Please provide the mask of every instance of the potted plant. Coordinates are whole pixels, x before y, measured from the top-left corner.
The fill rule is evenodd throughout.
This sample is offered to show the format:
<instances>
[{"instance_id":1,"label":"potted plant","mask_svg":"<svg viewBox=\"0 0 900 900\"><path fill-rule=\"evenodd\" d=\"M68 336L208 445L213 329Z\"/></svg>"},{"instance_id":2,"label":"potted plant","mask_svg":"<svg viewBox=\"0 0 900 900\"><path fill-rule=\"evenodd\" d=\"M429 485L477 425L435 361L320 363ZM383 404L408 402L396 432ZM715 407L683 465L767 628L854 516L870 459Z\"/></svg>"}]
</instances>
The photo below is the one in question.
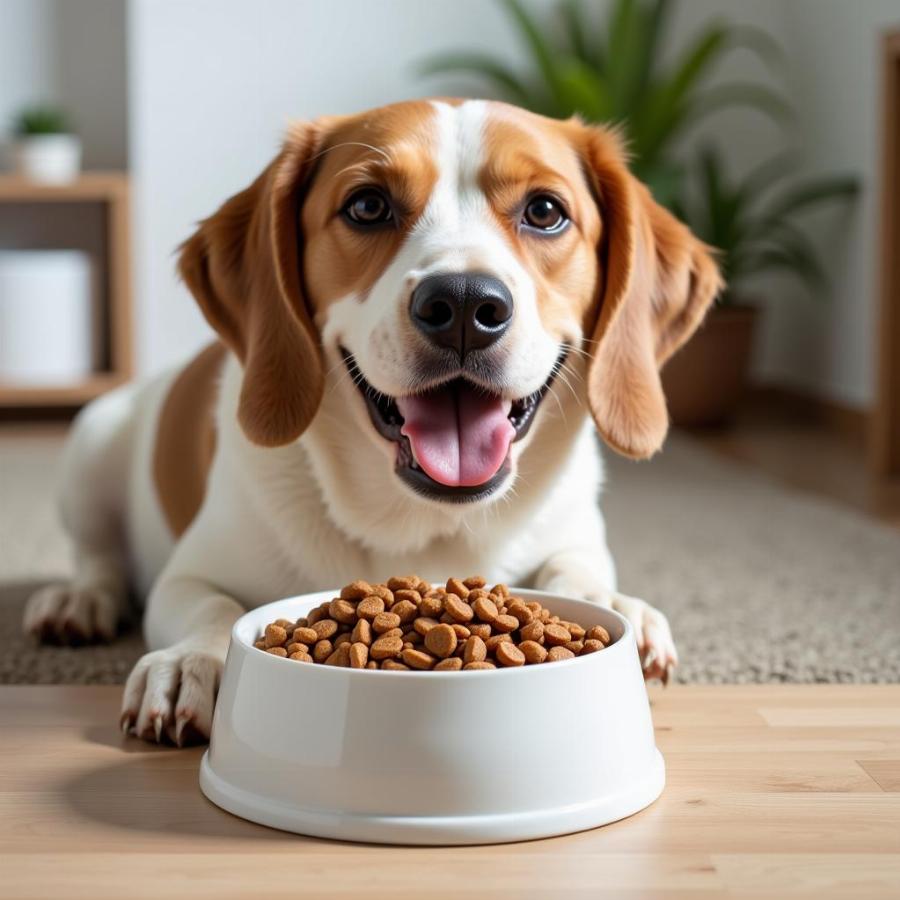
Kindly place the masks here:
<instances>
[{"instance_id":1,"label":"potted plant","mask_svg":"<svg viewBox=\"0 0 900 900\"><path fill-rule=\"evenodd\" d=\"M563 119L577 113L588 121L619 125L626 140L634 173L649 185L659 203L670 206L678 201L684 176L684 166L672 153L673 142L709 114L728 106L747 105L779 118L786 118L791 110L782 97L760 83L740 81L707 87L706 79L723 56L739 46L750 49L772 66L780 60L780 49L766 33L750 27L713 23L701 30L671 62L664 62L661 50L672 0L615 0L605 21L590 21L583 0L561 0L555 27L545 27L517 0L502 0L527 52L528 68L520 73L500 63L492 54L461 51L438 55L421 67L425 74L460 74L477 77L494 95L544 115Z\"/></svg>"},{"instance_id":2,"label":"potted plant","mask_svg":"<svg viewBox=\"0 0 900 900\"><path fill-rule=\"evenodd\" d=\"M71 132L64 113L60 109L49 106L36 106L22 110L14 124L16 169L24 178L45 183L64 183L74 180L79 173L81 158L81 143L77 135Z\"/></svg>"},{"instance_id":3,"label":"potted plant","mask_svg":"<svg viewBox=\"0 0 900 900\"><path fill-rule=\"evenodd\" d=\"M797 223L797 216L829 202L852 197L858 189L857 179L846 175L812 178L794 178L798 161L782 154L757 166L740 180L730 180L719 152L709 146L698 155L696 163L697 188L692 201L678 210L699 237L719 250L719 262L728 286L698 332L666 365L662 378L672 421L680 425L714 425L726 420L737 404L746 383L756 325L760 312L749 287L752 279L766 272L787 271L815 294L821 294L826 280L816 249Z\"/></svg>"}]
</instances>

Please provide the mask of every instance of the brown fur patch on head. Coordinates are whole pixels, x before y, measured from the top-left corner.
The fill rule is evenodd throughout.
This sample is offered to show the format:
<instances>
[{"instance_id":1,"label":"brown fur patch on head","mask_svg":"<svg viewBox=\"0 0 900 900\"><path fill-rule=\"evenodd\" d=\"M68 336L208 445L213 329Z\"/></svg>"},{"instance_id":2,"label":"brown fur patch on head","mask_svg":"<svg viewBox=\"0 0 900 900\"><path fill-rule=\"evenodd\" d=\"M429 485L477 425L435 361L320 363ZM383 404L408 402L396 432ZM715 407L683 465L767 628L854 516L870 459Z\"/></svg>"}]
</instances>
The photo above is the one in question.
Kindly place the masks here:
<instances>
[{"instance_id":1,"label":"brown fur patch on head","mask_svg":"<svg viewBox=\"0 0 900 900\"><path fill-rule=\"evenodd\" d=\"M434 160L433 105L419 101L400 104L328 122L328 131L317 154L315 176L302 210L302 232L304 236L304 269L308 295L315 310L322 311L331 303L352 293L363 299L397 253L403 239L424 210L438 176ZM379 188L391 199L396 219L393 226L368 230L354 228L345 221L340 212L354 192L365 187Z\"/></svg>"}]
</instances>

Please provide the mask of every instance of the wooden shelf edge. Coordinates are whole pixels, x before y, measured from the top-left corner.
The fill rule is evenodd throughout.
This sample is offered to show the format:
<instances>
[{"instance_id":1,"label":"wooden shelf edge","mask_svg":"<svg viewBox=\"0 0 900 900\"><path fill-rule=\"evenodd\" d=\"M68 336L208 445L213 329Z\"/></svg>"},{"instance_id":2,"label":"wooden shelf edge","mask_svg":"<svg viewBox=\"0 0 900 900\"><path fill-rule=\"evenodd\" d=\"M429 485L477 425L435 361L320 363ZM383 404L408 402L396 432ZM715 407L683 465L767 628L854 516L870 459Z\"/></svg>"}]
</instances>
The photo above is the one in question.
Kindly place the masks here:
<instances>
[{"instance_id":1,"label":"wooden shelf edge","mask_svg":"<svg viewBox=\"0 0 900 900\"><path fill-rule=\"evenodd\" d=\"M81 382L69 385L47 386L6 384L0 383L0 409L79 406L124 383L129 379L125 374L111 372L97 374Z\"/></svg>"},{"instance_id":2,"label":"wooden shelf edge","mask_svg":"<svg viewBox=\"0 0 900 900\"><path fill-rule=\"evenodd\" d=\"M106 201L119 199L127 192L129 180L127 172L121 171L84 171L74 181L63 184L45 184L29 180L17 175L8 173L0 173L0 202L31 202L50 201L61 202Z\"/></svg>"}]
</instances>

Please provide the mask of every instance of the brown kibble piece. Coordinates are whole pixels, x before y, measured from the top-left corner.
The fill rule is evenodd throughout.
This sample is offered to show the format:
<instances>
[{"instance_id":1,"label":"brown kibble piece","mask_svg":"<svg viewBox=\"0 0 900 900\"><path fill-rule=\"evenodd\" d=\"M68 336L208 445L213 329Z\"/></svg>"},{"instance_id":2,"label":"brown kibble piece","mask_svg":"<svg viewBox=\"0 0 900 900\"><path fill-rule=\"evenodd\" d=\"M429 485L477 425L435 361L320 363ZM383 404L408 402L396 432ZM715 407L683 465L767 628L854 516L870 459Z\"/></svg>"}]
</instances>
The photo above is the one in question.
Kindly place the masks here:
<instances>
[{"instance_id":1,"label":"brown kibble piece","mask_svg":"<svg viewBox=\"0 0 900 900\"><path fill-rule=\"evenodd\" d=\"M449 578L446 584L446 590L448 594L453 594L463 599L467 599L469 592L469 588L461 580L454 578Z\"/></svg>"},{"instance_id":2,"label":"brown kibble piece","mask_svg":"<svg viewBox=\"0 0 900 900\"><path fill-rule=\"evenodd\" d=\"M316 622L312 627L316 634L318 640L329 639L337 633L338 629L338 624L335 620L326 618Z\"/></svg>"},{"instance_id":3,"label":"brown kibble piece","mask_svg":"<svg viewBox=\"0 0 900 900\"><path fill-rule=\"evenodd\" d=\"M517 601L508 605L508 614L516 618L519 627L526 626L532 622L534 618L534 613L529 609L521 601Z\"/></svg>"},{"instance_id":4,"label":"brown kibble piece","mask_svg":"<svg viewBox=\"0 0 900 900\"><path fill-rule=\"evenodd\" d=\"M524 654L513 642L501 642L496 649L496 658L499 663L507 667L516 667L524 665L527 659Z\"/></svg>"},{"instance_id":5,"label":"brown kibble piece","mask_svg":"<svg viewBox=\"0 0 900 900\"><path fill-rule=\"evenodd\" d=\"M334 648L330 640L325 639L320 641L314 646L312 655L315 662L318 663L323 663L330 656L334 649Z\"/></svg>"},{"instance_id":6,"label":"brown kibble piece","mask_svg":"<svg viewBox=\"0 0 900 900\"><path fill-rule=\"evenodd\" d=\"M496 585L491 589L491 593L505 599L509 597L510 594L509 589L505 584L501 583Z\"/></svg>"},{"instance_id":7,"label":"brown kibble piece","mask_svg":"<svg viewBox=\"0 0 900 900\"><path fill-rule=\"evenodd\" d=\"M351 632L351 640L355 643L360 642L369 647L373 639L373 635L370 622L366 619L359 619Z\"/></svg>"},{"instance_id":8,"label":"brown kibble piece","mask_svg":"<svg viewBox=\"0 0 900 900\"><path fill-rule=\"evenodd\" d=\"M586 631L579 623L568 622L563 623L570 633L574 641L580 641L584 639L586 635Z\"/></svg>"},{"instance_id":9,"label":"brown kibble piece","mask_svg":"<svg viewBox=\"0 0 900 900\"><path fill-rule=\"evenodd\" d=\"M450 623L457 636L458 640L462 641L467 640L471 633L468 627L459 623Z\"/></svg>"},{"instance_id":10,"label":"brown kibble piece","mask_svg":"<svg viewBox=\"0 0 900 900\"><path fill-rule=\"evenodd\" d=\"M416 590L421 580L415 575L392 577L387 581L387 587L392 591L396 591L405 589L410 590Z\"/></svg>"},{"instance_id":11,"label":"brown kibble piece","mask_svg":"<svg viewBox=\"0 0 900 900\"><path fill-rule=\"evenodd\" d=\"M486 596L476 598L472 606L475 616L484 623L493 623L496 619L498 615L498 609L495 603Z\"/></svg>"},{"instance_id":12,"label":"brown kibble piece","mask_svg":"<svg viewBox=\"0 0 900 900\"><path fill-rule=\"evenodd\" d=\"M443 608L443 595L435 595L424 596L418 605L418 612L420 616L430 618L436 618L440 615Z\"/></svg>"},{"instance_id":13,"label":"brown kibble piece","mask_svg":"<svg viewBox=\"0 0 900 900\"><path fill-rule=\"evenodd\" d=\"M284 647L276 646L274 647L270 647L266 649L267 653L281 657L287 657L287 652Z\"/></svg>"},{"instance_id":14,"label":"brown kibble piece","mask_svg":"<svg viewBox=\"0 0 900 900\"><path fill-rule=\"evenodd\" d=\"M466 663L463 667L464 670L481 670L496 669L496 664L486 661L476 662Z\"/></svg>"},{"instance_id":15,"label":"brown kibble piece","mask_svg":"<svg viewBox=\"0 0 900 900\"><path fill-rule=\"evenodd\" d=\"M289 658L298 662L302 662L313 663L313 658L306 652L297 652L289 654Z\"/></svg>"},{"instance_id":16,"label":"brown kibble piece","mask_svg":"<svg viewBox=\"0 0 900 900\"><path fill-rule=\"evenodd\" d=\"M541 621L536 620L521 628L520 634L524 641L529 641L540 642L544 634L544 626Z\"/></svg>"},{"instance_id":17,"label":"brown kibble piece","mask_svg":"<svg viewBox=\"0 0 900 900\"><path fill-rule=\"evenodd\" d=\"M392 612L381 612L375 616L372 622L372 630L379 634L383 634L399 627L401 621L399 616Z\"/></svg>"},{"instance_id":18,"label":"brown kibble piece","mask_svg":"<svg viewBox=\"0 0 900 900\"><path fill-rule=\"evenodd\" d=\"M375 669L376 671L379 667L379 663L373 660L369 660L365 667L368 670Z\"/></svg>"},{"instance_id":19,"label":"brown kibble piece","mask_svg":"<svg viewBox=\"0 0 900 900\"><path fill-rule=\"evenodd\" d=\"M420 650L414 649L404 649L402 653L403 662L407 664L410 668L420 670L427 670L432 668L436 661L435 657L430 654Z\"/></svg>"},{"instance_id":20,"label":"brown kibble piece","mask_svg":"<svg viewBox=\"0 0 900 900\"><path fill-rule=\"evenodd\" d=\"M286 629L279 625L275 624L269 624L265 630L265 644L267 649L281 646L287 640L287 633Z\"/></svg>"},{"instance_id":21,"label":"brown kibble piece","mask_svg":"<svg viewBox=\"0 0 900 900\"><path fill-rule=\"evenodd\" d=\"M335 598L329 605L329 615L331 619L343 624L354 624L357 618L356 604L345 599Z\"/></svg>"},{"instance_id":22,"label":"brown kibble piece","mask_svg":"<svg viewBox=\"0 0 900 900\"><path fill-rule=\"evenodd\" d=\"M464 624L472 620L474 614L471 606L465 602L456 594L448 593L444 599L443 604L444 611L454 620Z\"/></svg>"},{"instance_id":23,"label":"brown kibble piece","mask_svg":"<svg viewBox=\"0 0 900 900\"><path fill-rule=\"evenodd\" d=\"M295 653L300 652L307 653L310 647L306 644L301 642L292 642L286 648L289 656Z\"/></svg>"},{"instance_id":24,"label":"brown kibble piece","mask_svg":"<svg viewBox=\"0 0 900 900\"><path fill-rule=\"evenodd\" d=\"M577 656L582 652L584 644L583 641L577 640L569 641L565 646Z\"/></svg>"},{"instance_id":25,"label":"brown kibble piece","mask_svg":"<svg viewBox=\"0 0 900 900\"><path fill-rule=\"evenodd\" d=\"M486 623L479 623L471 622L466 626L469 630L471 635L475 635L485 640L491 637L492 631L491 626Z\"/></svg>"},{"instance_id":26,"label":"brown kibble piece","mask_svg":"<svg viewBox=\"0 0 900 900\"><path fill-rule=\"evenodd\" d=\"M558 645L552 647L548 653L547 662L551 662L574 658L575 654L565 646Z\"/></svg>"},{"instance_id":27,"label":"brown kibble piece","mask_svg":"<svg viewBox=\"0 0 900 900\"><path fill-rule=\"evenodd\" d=\"M587 639L601 641L604 645L608 645L610 642L610 637L608 631L603 626L595 625L590 628L586 633Z\"/></svg>"},{"instance_id":28,"label":"brown kibble piece","mask_svg":"<svg viewBox=\"0 0 900 900\"><path fill-rule=\"evenodd\" d=\"M345 643L352 643L351 633L347 632L342 632L335 638L333 642L335 649Z\"/></svg>"},{"instance_id":29,"label":"brown kibble piece","mask_svg":"<svg viewBox=\"0 0 900 900\"><path fill-rule=\"evenodd\" d=\"M359 669L363 668L367 665L369 649L365 643L359 642L351 644L349 652L350 667Z\"/></svg>"},{"instance_id":30,"label":"brown kibble piece","mask_svg":"<svg viewBox=\"0 0 900 900\"><path fill-rule=\"evenodd\" d=\"M292 635L293 641L308 644L313 644L319 639L317 632L311 627L302 626L294 628Z\"/></svg>"},{"instance_id":31,"label":"brown kibble piece","mask_svg":"<svg viewBox=\"0 0 900 900\"><path fill-rule=\"evenodd\" d=\"M528 664L540 664L546 660L548 653L547 649L540 644L533 640L526 640L519 644L519 649L523 654Z\"/></svg>"},{"instance_id":32,"label":"brown kibble piece","mask_svg":"<svg viewBox=\"0 0 900 900\"><path fill-rule=\"evenodd\" d=\"M359 580L347 585L340 591L340 598L344 600L361 600L374 593L373 588L370 584L361 580Z\"/></svg>"},{"instance_id":33,"label":"brown kibble piece","mask_svg":"<svg viewBox=\"0 0 900 900\"><path fill-rule=\"evenodd\" d=\"M489 653L493 653L495 651L498 644L506 642L512 642L512 637L507 633L503 633L499 634L493 635L484 642Z\"/></svg>"},{"instance_id":34,"label":"brown kibble piece","mask_svg":"<svg viewBox=\"0 0 900 900\"><path fill-rule=\"evenodd\" d=\"M466 663L484 661L487 656L487 648L483 639L477 635L473 635L466 640L463 658Z\"/></svg>"},{"instance_id":35,"label":"brown kibble piece","mask_svg":"<svg viewBox=\"0 0 900 900\"><path fill-rule=\"evenodd\" d=\"M408 671L409 667L403 663L393 659L385 659L381 664L381 669L386 670L401 670Z\"/></svg>"},{"instance_id":36,"label":"brown kibble piece","mask_svg":"<svg viewBox=\"0 0 900 900\"><path fill-rule=\"evenodd\" d=\"M428 631L425 635L424 643L426 648L433 654L440 658L445 658L451 656L457 646L458 640L456 633L450 625L443 624L439 624Z\"/></svg>"},{"instance_id":37,"label":"brown kibble piece","mask_svg":"<svg viewBox=\"0 0 900 900\"><path fill-rule=\"evenodd\" d=\"M375 595L370 595L359 602L356 608L356 615L362 619L366 619L370 621L385 610L384 599Z\"/></svg>"},{"instance_id":38,"label":"brown kibble piece","mask_svg":"<svg viewBox=\"0 0 900 900\"><path fill-rule=\"evenodd\" d=\"M325 660L325 665L341 667L349 667L350 663L350 649L351 645L348 642L336 647L332 654Z\"/></svg>"},{"instance_id":39,"label":"brown kibble piece","mask_svg":"<svg viewBox=\"0 0 900 900\"><path fill-rule=\"evenodd\" d=\"M424 636L430 630L439 624L437 620L429 617L420 617L414 621L414 629L420 634Z\"/></svg>"},{"instance_id":40,"label":"brown kibble piece","mask_svg":"<svg viewBox=\"0 0 900 900\"><path fill-rule=\"evenodd\" d=\"M518 628L519 622L514 616L506 614L502 614L497 616L492 625L496 632L505 633L509 633Z\"/></svg>"},{"instance_id":41,"label":"brown kibble piece","mask_svg":"<svg viewBox=\"0 0 900 900\"><path fill-rule=\"evenodd\" d=\"M450 657L437 662L433 669L435 671L458 670L463 667L463 660L457 657Z\"/></svg>"},{"instance_id":42,"label":"brown kibble piece","mask_svg":"<svg viewBox=\"0 0 900 900\"><path fill-rule=\"evenodd\" d=\"M463 580L463 584L470 590L484 588L486 581L483 576L471 576Z\"/></svg>"},{"instance_id":43,"label":"brown kibble piece","mask_svg":"<svg viewBox=\"0 0 900 900\"><path fill-rule=\"evenodd\" d=\"M597 639L593 639L589 638L584 641L581 653L582 655L600 651L605 648L603 642Z\"/></svg>"},{"instance_id":44,"label":"brown kibble piece","mask_svg":"<svg viewBox=\"0 0 900 900\"><path fill-rule=\"evenodd\" d=\"M370 648L370 657L376 660L383 660L392 657L397 657L401 654L403 647L403 640L398 636L391 636L383 635L373 642Z\"/></svg>"},{"instance_id":45,"label":"brown kibble piece","mask_svg":"<svg viewBox=\"0 0 900 900\"><path fill-rule=\"evenodd\" d=\"M254 646L258 649L265 650L266 648L266 644L265 639L259 639L254 642Z\"/></svg>"},{"instance_id":46,"label":"brown kibble piece","mask_svg":"<svg viewBox=\"0 0 900 900\"><path fill-rule=\"evenodd\" d=\"M401 624L406 624L411 622L418 616L418 609L417 604L406 599L396 601L391 610L392 613L398 616Z\"/></svg>"},{"instance_id":47,"label":"brown kibble piece","mask_svg":"<svg viewBox=\"0 0 900 900\"><path fill-rule=\"evenodd\" d=\"M570 632L563 626L559 624L547 624L544 628L544 636L546 644L553 646L558 645L563 645L567 643L571 640Z\"/></svg>"}]
</instances>

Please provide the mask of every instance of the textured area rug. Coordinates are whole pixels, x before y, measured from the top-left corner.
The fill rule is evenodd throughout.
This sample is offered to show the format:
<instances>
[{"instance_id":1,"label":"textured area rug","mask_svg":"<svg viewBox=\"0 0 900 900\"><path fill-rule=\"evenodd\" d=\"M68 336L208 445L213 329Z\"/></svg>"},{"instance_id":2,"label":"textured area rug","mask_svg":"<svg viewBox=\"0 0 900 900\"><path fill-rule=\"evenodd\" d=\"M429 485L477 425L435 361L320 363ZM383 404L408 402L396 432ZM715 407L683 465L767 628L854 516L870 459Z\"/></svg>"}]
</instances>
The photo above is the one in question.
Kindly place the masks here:
<instances>
[{"instance_id":1,"label":"textured area rug","mask_svg":"<svg viewBox=\"0 0 900 900\"><path fill-rule=\"evenodd\" d=\"M866 519L848 508L788 489L749 469L721 459L684 436L672 436L664 453L649 463L631 463L609 456L608 485L602 501L622 591L647 599L667 612L682 657L676 680L687 682L900 682L900 532ZM69 560L52 504L60 443L48 437L0 439L0 683L112 683L122 681L143 647L134 628L110 646L78 649L37 647L20 634L22 604L31 588L66 573Z\"/></svg>"}]
</instances>

